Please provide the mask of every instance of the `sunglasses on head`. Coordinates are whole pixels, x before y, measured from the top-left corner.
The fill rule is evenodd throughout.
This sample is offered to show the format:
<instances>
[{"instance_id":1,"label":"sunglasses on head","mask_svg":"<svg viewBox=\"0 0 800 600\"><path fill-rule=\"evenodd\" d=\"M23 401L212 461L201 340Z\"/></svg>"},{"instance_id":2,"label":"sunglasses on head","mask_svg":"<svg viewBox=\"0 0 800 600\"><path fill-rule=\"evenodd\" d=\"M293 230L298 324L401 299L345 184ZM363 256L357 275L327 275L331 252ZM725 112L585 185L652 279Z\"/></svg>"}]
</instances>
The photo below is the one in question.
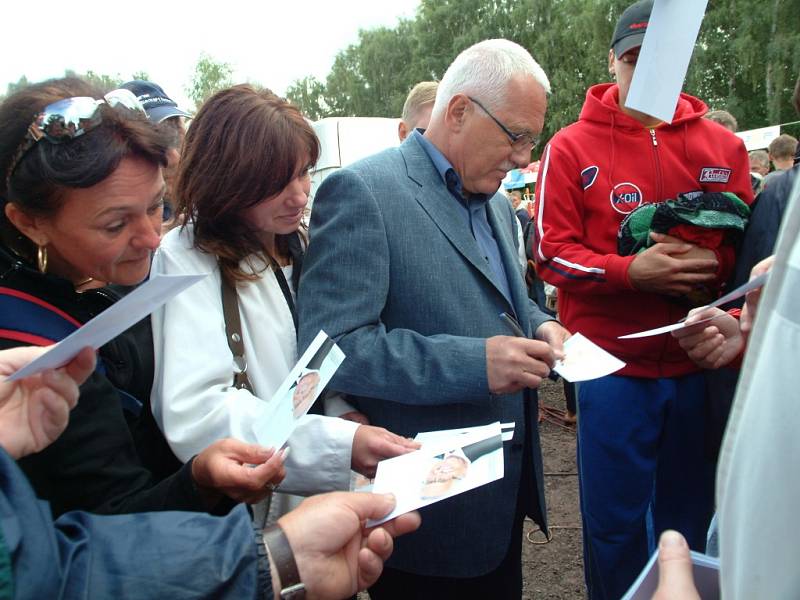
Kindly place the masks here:
<instances>
[{"instance_id":1,"label":"sunglasses on head","mask_svg":"<svg viewBox=\"0 0 800 600\"><path fill-rule=\"evenodd\" d=\"M143 107L135 95L128 89L118 89L110 92L101 99L86 97L73 97L59 100L46 106L35 118L29 126L25 137L14 155L7 174L7 183L19 162L34 145L43 139L55 144L68 142L92 130L102 122L101 105L106 104L112 108L121 107L146 114Z\"/></svg>"}]
</instances>

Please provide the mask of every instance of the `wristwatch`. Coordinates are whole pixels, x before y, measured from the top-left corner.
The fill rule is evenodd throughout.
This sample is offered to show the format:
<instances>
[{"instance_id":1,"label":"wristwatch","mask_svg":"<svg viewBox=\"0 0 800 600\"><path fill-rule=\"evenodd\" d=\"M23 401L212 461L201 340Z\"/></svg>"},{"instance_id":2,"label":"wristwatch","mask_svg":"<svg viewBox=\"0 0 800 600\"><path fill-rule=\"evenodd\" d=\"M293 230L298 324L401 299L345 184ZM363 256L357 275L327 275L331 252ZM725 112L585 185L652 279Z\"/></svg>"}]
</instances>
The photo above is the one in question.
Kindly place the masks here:
<instances>
[{"instance_id":1,"label":"wristwatch","mask_svg":"<svg viewBox=\"0 0 800 600\"><path fill-rule=\"evenodd\" d=\"M263 533L263 540L279 578L281 587L280 596L281 600L304 600L306 596L306 587L301 581L291 546L283 530L279 525L275 524L265 529Z\"/></svg>"}]
</instances>

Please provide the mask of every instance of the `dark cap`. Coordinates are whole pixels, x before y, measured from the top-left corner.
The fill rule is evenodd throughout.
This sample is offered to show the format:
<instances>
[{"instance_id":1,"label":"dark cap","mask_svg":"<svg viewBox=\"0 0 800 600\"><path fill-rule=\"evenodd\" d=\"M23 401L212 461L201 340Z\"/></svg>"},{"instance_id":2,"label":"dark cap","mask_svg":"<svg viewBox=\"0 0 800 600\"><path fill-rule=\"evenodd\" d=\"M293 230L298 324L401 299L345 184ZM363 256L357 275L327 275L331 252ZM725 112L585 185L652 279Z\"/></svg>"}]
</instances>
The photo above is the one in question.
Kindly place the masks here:
<instances>
[{"instance_id":1,"label":"dark cap","mask_svg":"<svg viewBox=\"0 0 800 600\"><path fill-rule=\"evenodd\" d=\"M640 0L626 9L622 14L617 22L611 44L611 46L617 59L633 48L641 46L648 24L653 6L653 0Z\"/></svg>"},{"instance_id":2,"label":"dark cap","mask_svg":"<svg viewBox=\"0 0 800 600\"><path fill-rule=\"evenodd\" d=\"M170 117L184 117L191 118L190 114L178 108L177 104L170 98L166 94L160 86L152 82L141 80L134 80L124 83L121 87L129 90L135 94L145 110L148 117L152 122L159 123Z\"/></svg>"}]
</instances>

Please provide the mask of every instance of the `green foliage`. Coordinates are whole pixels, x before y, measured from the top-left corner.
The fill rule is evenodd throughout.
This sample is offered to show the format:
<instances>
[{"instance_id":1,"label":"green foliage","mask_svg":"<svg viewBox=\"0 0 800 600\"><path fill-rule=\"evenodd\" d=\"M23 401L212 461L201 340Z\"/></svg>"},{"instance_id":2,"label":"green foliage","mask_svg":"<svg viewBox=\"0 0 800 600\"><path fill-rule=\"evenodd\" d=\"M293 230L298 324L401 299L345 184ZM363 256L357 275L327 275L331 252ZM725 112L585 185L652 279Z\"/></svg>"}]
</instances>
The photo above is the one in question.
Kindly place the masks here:
<instances>
[{"instance_id":1,"label":"green foliage","mask_svg":"<svg viewBox=\"0 0 800 600\"><path fill-rule=\"evenodd\" d=\"M145 71L141 70L143 71L138 71L134 72L131 76L131 80L136 80L151 81L150 75Z\"/></svg>"},{"instance_id":2,"label":"green foliage","mask_svg":"<svg viewBox=\"0 0 800 600\"><path fill-rule=\"evenodd\" d=\"M86 80L101 90L106 92L117 88L126 81L120 74L111 75L103 74L90 70L83 74L78 73L72 69L65 69L64 77L79 77ZM17 82L8 84L5 96L0 96L1 99L6 96L10 95L32 83L23 74ZM141 71L133 74L130 79L145 79L149 78L146 72Z\"/></svg>"},{"instance_id":3,"label":"green foliage","mask_svg":"<svg viewBox=\"0 0 800 600\"><path fill-rule=\"evenodd\" d=\"M304 115L311 120L318 120L326 115L328 109L324 101L323 97L325 89L324 84L311 75L300 80L295 81L286 91L286 98L297 106L302 108Z\"/></svg>"},{"instance_id":4,"label":"green foliage","mask_svg":"<svg viewBox=\"0 0 800 600\"><path fill-rule=\"evenodd\" d=\"M85 74L79 76L88 81L103 91L110 91L119 87L125 81L119 74L113 75L99 74L89 69Z\"/></svg>"},{"instance_id":5,"label":"green foliage","mask_svg":"<svg viewBox=\"0 0 800 600\"><path fill-rule=\"evenodd\" d=\"M216 61L206 54L202 54L195 65L195 71L190 85L186 90L189 96L195 104L197 108L207 99L216 92L232 85L232 79L233 69L228 63Z\"/></svg>"},{"instance_id":6,"label":"green foliage","mask_svg":"<svg viewBox=\"0 0 800 600\"><path fill-rule=\"evenodd\" d=\"M25 75L22 75L16 83L8 83L5 96L1 96L4 97L10 95L23 88L29 85L30 83Z\"/></svg>"},{"instance_id":7,"label":"green foliage","mask_svg":"<svg viewBox=\"0 0 800 600\"><path fill-rule=\"evenodd\" d=\"M381 28L359 32L359 44L350 46L337 56L324 86L324 103L327 107L326 116L394 116L400 113L408 91L406 70L413 60L412 42L414 38L406 35L406 27L402 24L396 29Z\"/></svg>"},{"instance_id":8,"label":"green foliage","mask_svg":"<svg viewBox=\"0 0 800 600\"><path fill-rule=\"evenodd\" d=\"M741 130L796 120L791 102L794 84L800 72L800 31L797 27L797 16L800 12L800 0L772 0L755 5L743 0L718 0L709 4L688 74L685 89L705 100L711 108L727 110L736 116Z\"/></svg>"},{"instance_id":9,"label":"green foliage","mask_svg":"<svg viewBox=\"0 0 800 600\"><path fill-rule=\"evenodd\" d=\"M418 81L440 79L449 63L463 49L480 40L501 37L515 41L527 48L548 73L552 88L542 141L578 118L588 86L608 81L608 51L616 18L633 0L422 0L413 20L401 20L395 28L381 28L360 32L359 41L339 53L324 83L308 77L294 83L287 94L312 119L328 116L399 116L407 91ZM797 26L800 0L770 0L755 4L749 0L714 0L710 1L686 81L685 90L705 100L711 108L727 109L737 117L741 130L796 120L790 97L800 70L800 30Z\"/></svg>"}]
</instances>

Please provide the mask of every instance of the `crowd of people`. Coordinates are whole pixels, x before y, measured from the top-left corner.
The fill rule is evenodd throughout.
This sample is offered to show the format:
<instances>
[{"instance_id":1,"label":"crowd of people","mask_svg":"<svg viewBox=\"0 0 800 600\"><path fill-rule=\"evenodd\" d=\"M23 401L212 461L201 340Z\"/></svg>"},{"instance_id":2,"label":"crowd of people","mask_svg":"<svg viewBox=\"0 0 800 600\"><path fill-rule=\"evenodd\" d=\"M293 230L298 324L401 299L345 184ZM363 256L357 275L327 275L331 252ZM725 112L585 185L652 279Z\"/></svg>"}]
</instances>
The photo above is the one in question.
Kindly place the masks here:
<instances>
[{"instance_id":1,"label":"crowd of people","mask_svg":"<svg viewBox=\"0 0 800 600\"><path fill-rule=\"evenodd\" d=\"M781 174L762 176L763 156L747 153L728 114L709 114L704 101L682 92L671 124L625 106L653 3L642 0L625 9L616 25L607 60L612 82L590 87L579 120L556 134L543 149L534 202L522 223L499 186L509 169L527 167L545 120L551 82L527 50L508 40L484 40L457 55L439 82L421 82L410 91L397 132L403 143L330 174L316 192L308 226L306 216L319 141L298 108L268 90L240 84L213 94L193 116L179 108L156 83L136 80L108 92L71 76L24 87L0 103L0 375L10 374L120 299L152 275L209 274L95 353L85 349L67 365L17 382L0 382L0 597L346 598L367 587L372 599L521 598L523 520L530 517L548 536L536 390L561 357L570 334L580 332L627 364L619 373L564 388L577 404L577 451L587 593L592 600L620 598L659 546L663 573L659 599L684 598L691 588L688 548L703 551L712 514L719 509L723 590L727 597L790 596L800 590L792 565L792 539L780 539L781 561L752 560L753 527L780 537L781 517L790 519L792 488L773 514L751 520L766 479L782 462L764 468L760 446L738 437L747 418L763 437L789 409L753 416L758 384L780 395L797 326L790 302L797 263L796 139L777 138L766 156ZM364 523L392 512L392 496L350 492L353 471L372 478L380 461L419 449L415 434L495 423L515 423L513 437L504 444L502 479L370 529ZM253 427L300 356L323 329L346 354L315 414L302 415L284 448L261 448ZM750 341L758 291L741 312L701 308L751 274L774 270ZM523 231L539 279L558 287L558 314L546 310L524 277ZM713 482L719 445L747 345L744 371L755 375L739 389L723 451L716 501ZM672 335L620 341L619 335L679 321L688 315L687 326ZM792 428L782 423L781 449L794 450ZM784 220L777 259L759 262L771 254ZM525 335L514 335L501 315L508 315Z\"/></svg>"}]
</instances>

